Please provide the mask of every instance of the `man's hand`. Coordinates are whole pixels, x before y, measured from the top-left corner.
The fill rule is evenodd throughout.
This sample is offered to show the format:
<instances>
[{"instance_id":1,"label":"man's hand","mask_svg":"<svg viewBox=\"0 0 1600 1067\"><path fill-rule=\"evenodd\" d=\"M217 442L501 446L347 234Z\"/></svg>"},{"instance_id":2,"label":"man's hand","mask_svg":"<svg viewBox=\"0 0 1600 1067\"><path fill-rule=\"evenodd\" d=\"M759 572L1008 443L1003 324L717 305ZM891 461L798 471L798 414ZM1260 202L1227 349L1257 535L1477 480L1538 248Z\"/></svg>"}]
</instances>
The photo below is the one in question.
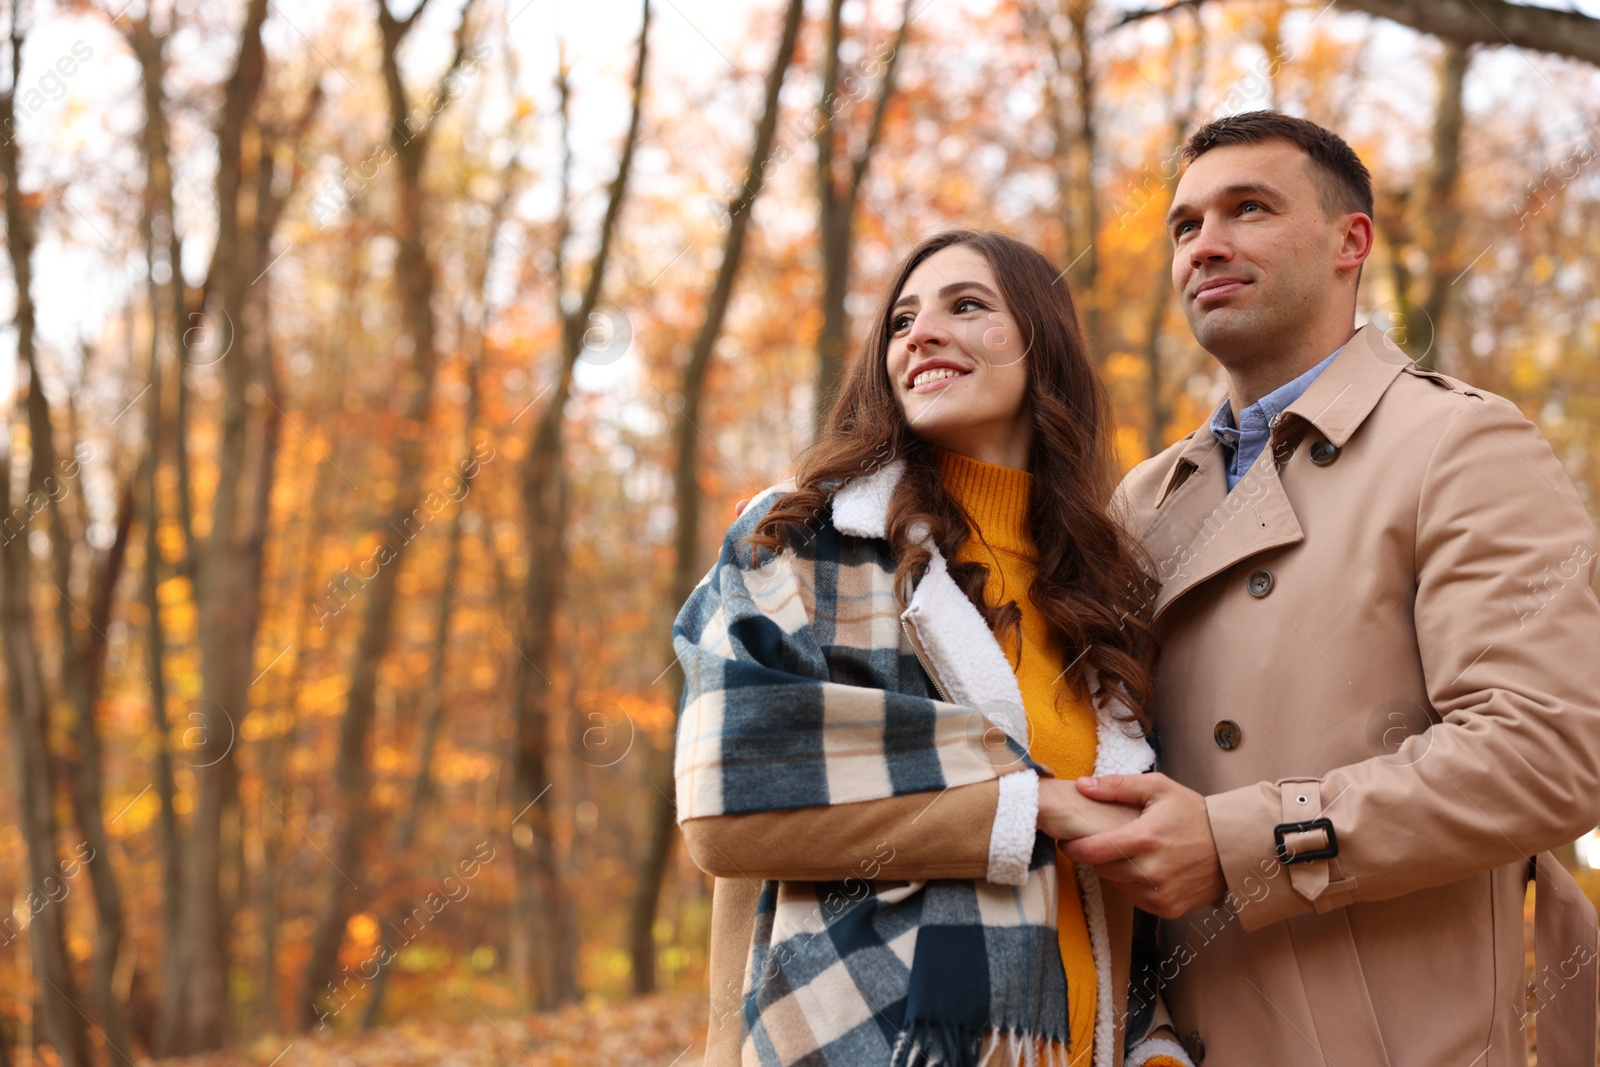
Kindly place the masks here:
<instances>
[{"instance_id":1,"label":"man's hand","mask_svg":"<svg viewBox=\"0 0 1600 1067\"><path fill-rule=\"evenodd\" d=\"M1037 828L1060 843L1109 831L1129 824L1140 816L1140 809L1135 805L1099 802L1080 793L1073 781L1047 778L1042 778L1039 785L1039 801Z\"/></svg>"},{"instance_id":2,"label":"man's hand","mask_svg":"<svg viewBox=\"0 0 1600 1067\"><path fill-rule=\"evenodd\" d=\"M1121 828L1064 843L1061 850L1074 861L1092 864L1101 878L1113 884L1138 907L1162 918L1175 919L1199 907L1219 901L1227 891L1203 796L1158 773L1077 778L1077 790L1090 800L1140 805L1141 814Z\"/></svg>"}]
</instances>

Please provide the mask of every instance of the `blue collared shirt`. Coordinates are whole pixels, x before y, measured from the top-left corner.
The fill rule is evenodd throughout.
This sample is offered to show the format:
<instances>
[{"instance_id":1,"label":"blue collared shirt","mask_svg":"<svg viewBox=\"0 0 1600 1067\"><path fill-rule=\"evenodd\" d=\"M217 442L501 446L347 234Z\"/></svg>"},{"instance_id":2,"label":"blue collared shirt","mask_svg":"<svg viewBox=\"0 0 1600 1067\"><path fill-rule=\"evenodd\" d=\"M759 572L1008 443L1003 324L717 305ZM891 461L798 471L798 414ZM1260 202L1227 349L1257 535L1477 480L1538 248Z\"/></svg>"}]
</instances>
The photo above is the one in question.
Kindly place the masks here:
<instances>
[{"instance_id":1,"label":"blue collared shirt","mask_svg":"<svg viewBox=\"0 0 1600 1067\"><path fill-rule=\"evenodd\" d=\"M1230 398L1225 397L1211 420L1210 429L1222 446L1226 461L1224 468L1227 484L1230 491L1256 461L1268 444L1274 420L1307 390L1339 353L1337 351L1300 376L1272 391L1244 409L1235 424Z\"/></svg>"}]
</instances>

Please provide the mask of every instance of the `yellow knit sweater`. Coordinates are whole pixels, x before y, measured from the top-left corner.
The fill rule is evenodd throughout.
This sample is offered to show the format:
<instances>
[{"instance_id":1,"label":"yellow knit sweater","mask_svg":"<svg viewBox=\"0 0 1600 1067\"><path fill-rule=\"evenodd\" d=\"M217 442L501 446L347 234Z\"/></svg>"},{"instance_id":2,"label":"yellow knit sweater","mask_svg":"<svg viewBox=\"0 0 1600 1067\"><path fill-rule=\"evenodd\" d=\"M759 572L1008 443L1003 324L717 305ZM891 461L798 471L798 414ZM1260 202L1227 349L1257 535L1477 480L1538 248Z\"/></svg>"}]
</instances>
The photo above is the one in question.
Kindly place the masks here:
<instances>
[{"instance_id":1,"label":"yellow knit sweater","mask_svg":"<svg viewBox=\"0 0 1600 1067\"><path fill-rule=\"evenodd\" d=\"M1037 550L1027 524L1032 475L1026 471L985 463L942 449L936 449L942 483L970 516L974 532L956 559L983 563L990 568L984 594L991 605L1015 599L1021 611L1021 656L1013 638L1001 642L1017 676L1030 728L1030 755L1065 780L1093 773L1096 749L1096 720L1092 709L1076 698L1061 676L1066 660L1058 635L1026 595L1036 572ZM1096 1000L1096 973L1083 906L1070 863L1060 856L1058 939L1066 973L1073 1065L1091 1062Z\"/></svg>"}]
</instances>

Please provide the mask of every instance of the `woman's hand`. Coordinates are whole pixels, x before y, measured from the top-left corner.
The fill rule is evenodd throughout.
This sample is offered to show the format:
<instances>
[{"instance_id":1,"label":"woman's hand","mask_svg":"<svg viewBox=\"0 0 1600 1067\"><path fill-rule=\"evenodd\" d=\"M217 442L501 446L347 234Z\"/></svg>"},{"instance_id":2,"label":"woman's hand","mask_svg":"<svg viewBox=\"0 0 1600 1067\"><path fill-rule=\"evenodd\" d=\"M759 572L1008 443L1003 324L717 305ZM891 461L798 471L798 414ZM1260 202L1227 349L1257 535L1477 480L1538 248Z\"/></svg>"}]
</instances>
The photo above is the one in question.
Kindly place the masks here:
<instances>
[{"instance_id":1,"label":"woman's hand","mask_svg":"<svg viewBox=\"0 0 1600 1067\"><path fill-rule=\"evenodd\" d=\"M1095 801L1084 796L1078 791L1075 781L1044 778L1040 780L1037 828L1059 842L1105 832L1122 827L1139 816L1141 809L1133 805Z\"/></svg>"}]
</instances>

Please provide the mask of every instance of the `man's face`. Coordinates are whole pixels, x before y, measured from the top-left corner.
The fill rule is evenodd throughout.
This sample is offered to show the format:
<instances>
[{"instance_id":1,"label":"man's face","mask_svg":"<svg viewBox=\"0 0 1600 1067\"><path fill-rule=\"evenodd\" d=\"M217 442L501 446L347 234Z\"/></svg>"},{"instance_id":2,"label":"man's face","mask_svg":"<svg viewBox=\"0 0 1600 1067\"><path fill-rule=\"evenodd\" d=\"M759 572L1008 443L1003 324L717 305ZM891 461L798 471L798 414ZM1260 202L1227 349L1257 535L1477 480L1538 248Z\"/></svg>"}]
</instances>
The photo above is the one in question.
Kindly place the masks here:
<instances>
[{"instance_id":1,"label":"man's face","mask_svg":"<svg viewBox=\"0 0 1600 1067\"><path fill-rule=\"evenodd\" d=\"M1194 159L1179 181L1167 223L1173 246L1172 280L1193 334L1203 347L1228 364L1230 356L1247 359L1287 348L1298 333L1323 319L1330 300L1342 305L1352 298L1347 286L1337 285L1347 215L1328 215L1312 171L1311 161L1298 147L1286 141L1276 140L1215 148Z\"/></svg>"}]
</instances>

